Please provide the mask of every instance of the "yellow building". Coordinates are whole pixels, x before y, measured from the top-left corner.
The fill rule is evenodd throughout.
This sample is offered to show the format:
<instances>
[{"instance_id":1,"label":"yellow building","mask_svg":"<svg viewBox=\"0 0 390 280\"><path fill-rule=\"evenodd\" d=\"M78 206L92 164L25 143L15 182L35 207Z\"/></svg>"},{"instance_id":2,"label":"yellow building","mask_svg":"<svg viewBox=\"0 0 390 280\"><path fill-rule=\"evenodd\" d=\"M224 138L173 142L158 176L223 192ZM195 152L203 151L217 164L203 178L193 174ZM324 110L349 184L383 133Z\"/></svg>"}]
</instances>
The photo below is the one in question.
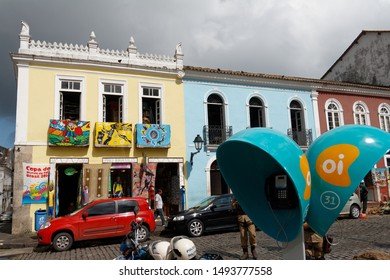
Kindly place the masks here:
<instances>
[{"instance_id":1,"label":"yellow building","mask_svg":"<svg viewBox=\"0 0 390 280\"><path fill-rule=\"evenodd\" d=\"M16 234L33 231L37 228L36 218L49 211L47 200L49 185L55 189L54 217L68 214L70 204L77 208L88 200L115 196L115 180L120 180L123 196L150 196L149 187L162 188L166 197L166 214L178 211L181 203L180 188L184 183L185 134L183 88L183 56L180 43L176 47L173 57L139 54L132 36L125 51L115 51L100 49L93 31L86 46L31 40L29 25L22 21L19 51L11 54L17 80L17 108L15 141L14 218L12 232ZM88 190L88 196L83 196L84 190Z\"/></svg>"}]
</instances>

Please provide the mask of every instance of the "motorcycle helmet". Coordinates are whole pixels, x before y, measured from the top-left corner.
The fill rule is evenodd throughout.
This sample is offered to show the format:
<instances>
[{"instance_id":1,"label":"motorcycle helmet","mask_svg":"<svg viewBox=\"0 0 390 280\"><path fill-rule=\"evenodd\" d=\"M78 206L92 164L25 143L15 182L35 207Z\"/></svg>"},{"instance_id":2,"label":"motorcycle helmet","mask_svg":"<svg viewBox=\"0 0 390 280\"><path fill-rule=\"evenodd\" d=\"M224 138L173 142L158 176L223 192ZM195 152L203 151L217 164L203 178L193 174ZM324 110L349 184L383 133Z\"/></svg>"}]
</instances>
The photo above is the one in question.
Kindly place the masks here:
<instances>
[{"instance_id":1,"label":"motorcycle helmet","mask_svg":"<svg viewBox=\"0 0 390 280\"><path fill-rule=\"evenodd\" d=\"M174 259L181 260L188 260L195 259L197 253L196 251L196 247L195 245L191 240L184 236L176 236L178 237L173 237L171 240L170 245Z\"/></svg>"},{"instance_id":2,"label":"motorcycle helmet","mask_svg":"<svg viewBox=\"0 0 390 280\"><path fill-rule=\"evenodd\" d=\"M152 256L154 260L166 260L167 258L168 253L170 250L170 243L167 241L153 241L149 246L149 252L151 256Z\"/></svg>"}]
</instances>

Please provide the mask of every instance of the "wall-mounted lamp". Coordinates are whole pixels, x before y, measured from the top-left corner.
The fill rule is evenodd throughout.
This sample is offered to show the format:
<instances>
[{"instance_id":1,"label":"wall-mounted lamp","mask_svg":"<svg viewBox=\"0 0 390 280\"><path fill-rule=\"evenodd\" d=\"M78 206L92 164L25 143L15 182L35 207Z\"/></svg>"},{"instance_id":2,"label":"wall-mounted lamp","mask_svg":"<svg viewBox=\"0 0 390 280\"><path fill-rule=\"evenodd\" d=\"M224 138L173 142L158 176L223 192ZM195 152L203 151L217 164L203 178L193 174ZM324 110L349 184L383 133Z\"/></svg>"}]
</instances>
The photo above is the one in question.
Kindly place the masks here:
<instances>
[{"instance_id":1,"label":"wall-mounted lamp","mask_svg":"<svg viewBox=\"0 0 390 280\"><path fill-rule=\"evenodd\" d=\"M203 142L203 140L199 134L195 137L195 138L193 142L194 142L195 148L197 151L198 152L191 152L190 163L192 167L193 164L193 156L198 153L199 153L202 148L204 140Z\"/></svg>"}]
</instances>

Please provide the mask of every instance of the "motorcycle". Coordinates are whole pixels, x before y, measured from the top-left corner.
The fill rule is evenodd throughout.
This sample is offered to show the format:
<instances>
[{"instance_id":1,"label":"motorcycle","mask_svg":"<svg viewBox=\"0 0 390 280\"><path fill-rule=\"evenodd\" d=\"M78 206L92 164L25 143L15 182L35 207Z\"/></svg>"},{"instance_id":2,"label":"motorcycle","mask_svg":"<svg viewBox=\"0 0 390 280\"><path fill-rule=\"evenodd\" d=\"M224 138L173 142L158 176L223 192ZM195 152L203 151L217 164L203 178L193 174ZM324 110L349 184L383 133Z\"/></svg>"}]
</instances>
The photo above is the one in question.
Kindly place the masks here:
<instances>
[{"instance_id":1,"label":"motorcycle","mask_svg":"<svg viewBox=\"0 0 390 280\"><path fill-rule=\"evenodd\" d=\"M143 219L136 216L138 211L134 210L135 218L131 223L131 229L130 231L121 242L120 247L121 255L115 258L115 260L195 260L197 255L196 246L187 236L176 236L171 239L170 242L161 240L155 241L149 244L140 244L139 239L139 232L142 227ZM198 259L203 260L220 260L223 258L218 254L205 253Z\"/></svg>"},{"instance_id":2,"label":"motorcycle","mask_svg":"<svg viewBox=\"0 0 390 280\"><path fill-rule=\"evenodd\" d=\"M135 219L131 223L131 229L129 233L125 236L120 245L120 250L122 254L114 259L117 260L142 260L153 259L149 253L149 244L141 244L139 241L139 233L142 227L143 220L145 219L137 217L137 211L134 211L135 215Z\"/></svg>"}]
</instances>

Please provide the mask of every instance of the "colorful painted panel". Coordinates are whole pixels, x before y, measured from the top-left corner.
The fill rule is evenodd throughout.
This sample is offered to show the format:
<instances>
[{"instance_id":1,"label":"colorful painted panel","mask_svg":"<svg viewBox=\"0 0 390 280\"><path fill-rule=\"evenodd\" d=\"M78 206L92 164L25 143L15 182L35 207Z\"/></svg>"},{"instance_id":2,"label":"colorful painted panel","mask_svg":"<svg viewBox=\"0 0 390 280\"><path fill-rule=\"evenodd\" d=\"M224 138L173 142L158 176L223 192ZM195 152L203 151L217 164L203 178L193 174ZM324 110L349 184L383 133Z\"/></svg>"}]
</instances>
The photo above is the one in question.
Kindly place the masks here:
<instances>
[{"instance_id":1,"label":"colorful painted panel","mask_svg":"<svg viewBox=\"0 0 390 280\"><path fill-rule=\"evenodd\" d=\"M171 134L170 129L170 125L150 124L136 124L137 138L137 147L142 148L170 148L170 138Z\"/></svg>"},{"instance_id":2,"label":"colorful painted panel","mask_svg":"<svg viewBox=\"0 0 390 280\"><path fill-rule=\"evenodd\" d=\"M61 120L51 119L48 134L48 141L49 145L54 146L89 146L90 125L90 121L83 121Z\"/></svg>"},{"instance_id":3,"label":"colorful painted panel","mask_svg":"<svg viewBox=\"0 0 390 280\"><path fill-rule=\"evenodd\" d=\"M23 187L22 204L42 204L46 203L48 196L48 186L50 183L54 188L55 169L55 165L45 164L39 164L23 163Z\"/></svg>"},{"instance_id":4,"label":"colorful painted panel","mask_svg":"<svg viewBox=\"0 0 390 280\"><path fill-rule=\"evenodd\" d=\"M131 147L132 143L132 124L128 123L104 122L97 122L95 129L95 147Z\"/></svg>"}]
</instances>

